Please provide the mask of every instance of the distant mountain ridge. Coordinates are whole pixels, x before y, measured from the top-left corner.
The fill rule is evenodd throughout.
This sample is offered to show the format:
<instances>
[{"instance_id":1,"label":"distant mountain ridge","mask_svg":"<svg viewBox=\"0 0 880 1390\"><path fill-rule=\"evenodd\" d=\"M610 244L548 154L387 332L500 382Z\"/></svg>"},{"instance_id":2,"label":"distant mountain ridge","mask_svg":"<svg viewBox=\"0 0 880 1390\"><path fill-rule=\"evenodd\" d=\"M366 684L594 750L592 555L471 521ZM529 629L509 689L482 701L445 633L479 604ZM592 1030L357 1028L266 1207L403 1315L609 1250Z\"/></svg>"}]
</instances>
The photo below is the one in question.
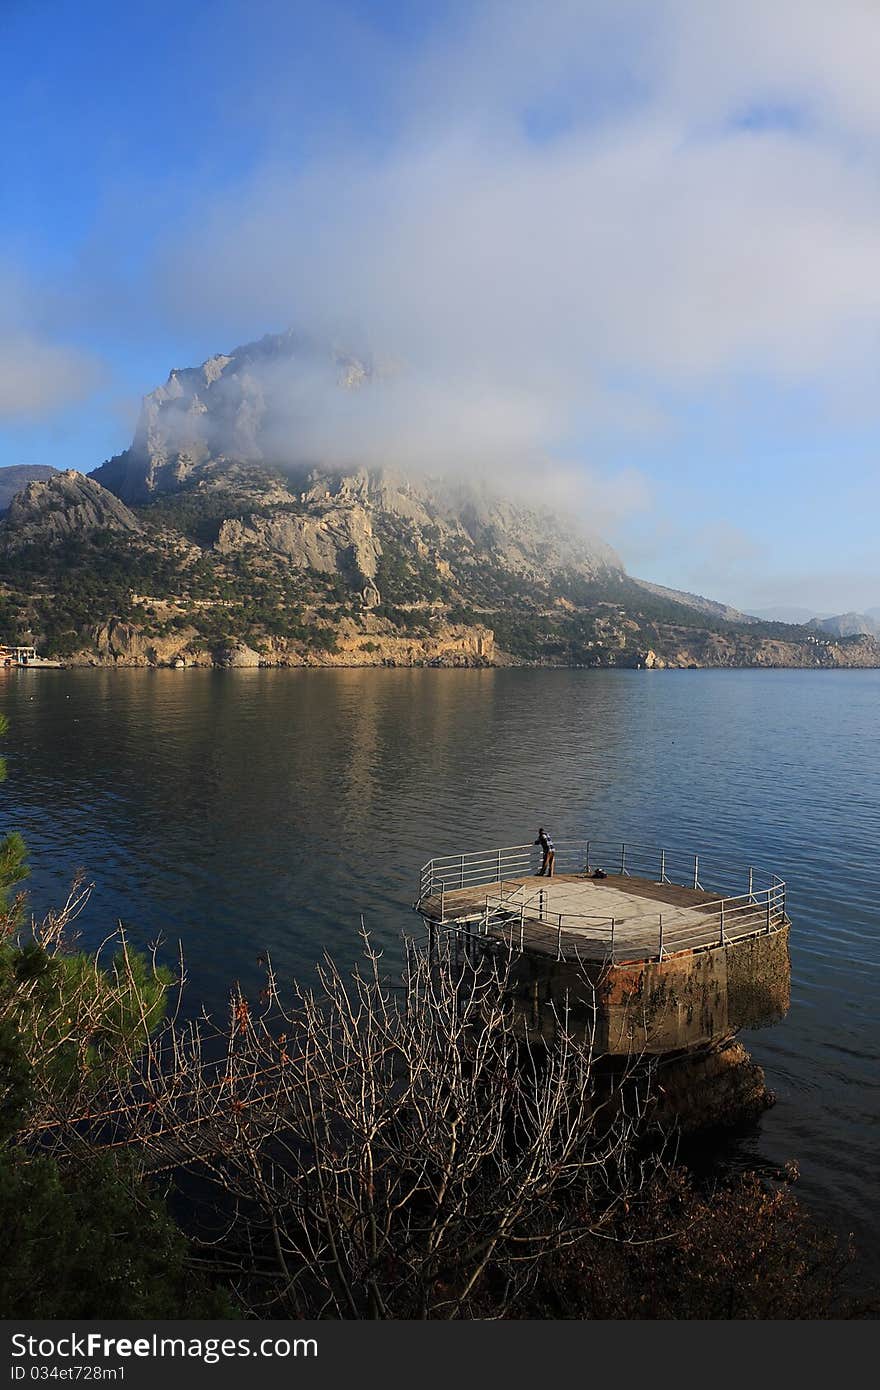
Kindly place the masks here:
<instances>
[{"instance_id":1,"label":"distant mountain ridge","mask_svg":"<svg viewBox=\"0 0 880 1390\"><path fill-rule=\"evenodd\" d=\"M672 589L638 578L635 582L648 591L656 595L684 605L698 612L733 623L749 625L760 622L759 618L744 613L732 606L691 593Z\"/></svg>"},{"instance_id":2,"label":"distant mountain ridge","mask_svg":"<svg viewBox=\"0 0 880 1390\"><path fill-rule=\"evenodd\" d=\"M570 519L501 496L477 479L412 476L390 469L328 467L299 456L294 416L278 400L300 373L319 373L332 392L371 389L370 365L281 333L209 359L199 368L174 370L165 384L146 396L131 446L87 476L70 471L41 476L12 498L0 528L0 638L36 641L45 651L77 662L106 664L437 665L529 664L554 666L878 665L880 646L873 638L847 637L762 622L728 605L629 577L614 549Z\"/></svg>"},{"instance_id":3,"label":"distant mountain ridge","mask_svg":"<svg viewBox=\"0 0 880 1390\"><path fill-rule=\"evenodd\" d=\"M56 471L53 467L46 465L12 465L0 469L0 514L6 511L15 495L27 487L30 482L44 479L53 475Z\"/></svg>"},{"instance_id":4,"label":"distant mountain ridge","mask_svg":"<svg viewBox=\"0 0 880 1390\"><path fill-rule=\"evenodd\" d=\"M755 617L762 621L791 623L839 635L850 635L858 633L875 634L880 626L880 607L868 608L857 612L852 610L838 614L826 612L818 613L811 609L798 606L781 605L776 607L755 609Z\"/></svg>"},{"instance_id":5,"label":"distant mountain ridge","mask_svg":"<svg viewBox=\"0 0 880 1390\"><path fill-rule=\"evenodd\" d=\"M813 618L805 625L817 631L829 633L836 637L847 637L861 635L880 636L880 622L866 614L849 612L825 618Z\"/></svg>"},{"instance_id":6,"label":"distant mountain ridge","mask_svg":"<svg viewBox=\"0 0 880 1390\"><path fill-rule=\"evenodd\" d=\"M755 607L752 615L761 621L774 622L781 622L796 625L805 625L815 617L826 617L830 614L816 614L813 609L797 605L782 604L765 607Z\"/></svg>"}]
</instances>

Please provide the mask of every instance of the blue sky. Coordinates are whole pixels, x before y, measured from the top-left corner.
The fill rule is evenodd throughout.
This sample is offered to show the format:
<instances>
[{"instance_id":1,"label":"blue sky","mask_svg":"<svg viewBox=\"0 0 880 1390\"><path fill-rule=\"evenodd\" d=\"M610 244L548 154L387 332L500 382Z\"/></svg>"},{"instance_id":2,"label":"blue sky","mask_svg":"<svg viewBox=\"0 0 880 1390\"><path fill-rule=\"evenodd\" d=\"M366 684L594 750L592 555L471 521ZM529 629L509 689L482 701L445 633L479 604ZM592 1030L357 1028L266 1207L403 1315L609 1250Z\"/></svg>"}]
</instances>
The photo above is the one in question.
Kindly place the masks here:
<instances>
[{"instance_id":1,"label":"blue sky","mask_svg":"<svg viewBox=\"0 0 880 1390\"><path fill-rule=\"evenodd\" d=\"M707 6L696 0L543 0L469 4L242 0L121 5L100 0L0 0L0 106L4 139L0 192L0 464L45 463L88 470L129 443L141 395L179 367L287 325L369 356L389 383L363 420L337 420L328 397L297 399L290 429L333 458L483 469L494 480L573 508L617 545L632 572L752 608L792 603L825 611L880 605L878 423L880 93L873 68L880 45L880 9L870 0L739 0Z\"/></svg>"}]
</instances>

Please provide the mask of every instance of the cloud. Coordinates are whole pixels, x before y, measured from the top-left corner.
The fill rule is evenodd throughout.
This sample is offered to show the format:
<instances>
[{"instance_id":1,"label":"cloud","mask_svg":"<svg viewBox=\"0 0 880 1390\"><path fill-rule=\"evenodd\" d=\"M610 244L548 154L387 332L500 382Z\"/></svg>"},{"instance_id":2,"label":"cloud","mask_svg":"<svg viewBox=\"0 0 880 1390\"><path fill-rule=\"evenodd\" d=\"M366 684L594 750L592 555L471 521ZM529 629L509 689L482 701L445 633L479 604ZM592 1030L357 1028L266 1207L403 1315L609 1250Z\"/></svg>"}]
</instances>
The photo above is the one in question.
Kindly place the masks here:
<instances>
[{"instance_id":1,"label":"cloud","mask_svg":"<svg viewBox=\"0 0 880 1390\"><path fill-rule=\"evenodd\" d=\"M5 333L0 327L0 419L8 420L41 418L86 397L94 388L97 379L96 370L90 358L76 351L21 332Z\"/></svg>"},{"instance_id":2,"label":"cloud","mask_svg":"<svg viewBox=\"0 0 880 1390\"><path fill-rule=\"evenodd\" d=\"M781 117L798 115L838 136L868 140L880 134L880 92L876 79L876 55L880 29L880 14L874 0L843 0L831 7L823 0L740 0L735 6L691 4L689 0L675 0L663 6L669 21L664 31L667 48L666 91L691 113L710 119L722 115Z\"/></svg>"},{"instance_id":3,"label":"cloud","mask_svg":"<svg viewBox=\"0 0 880 1390\"><path fill-rule=\"evenodd\" d=\"M11 422L43 419L90 395L100 380L100 369L93 355L62 342L45 322L43 297L35 291L19 273L0 266L0 420Z\"/></svg>"},{"instance_id":4,"label":"cloud","mask_svg":"<svg viewBox=\"0 0 880 1390\"><path fill-rule=\"evenodd\" d=\"M380 152L355 138L302 166L269 163L224 195L203 201L183 233L178 227L161 252L157 281L172 317L224 332L241 323L291 324L362 354L399 364L410 401L358 402L348 423L366 455L438 456L463 449L560 451L590 434L623 378L629 379L634 418L642 381L683 393L720 374L758 372L787 381L844 376L880 320L880 285L875 272L880 189L856 142L874 134L880 108L866 55L870 38L880 41L880 10L854 1L837 8L782 0L778 7L747 3L721 16L718 7L572 4L480 6L449 43L417 58L398 78L398 133ZM536 114L569 93L552 134L535 137ZM809 117L809 132L778 113L795 109Z\"/></svg>"},{"instance_id":5,"label":"cloud","mask_svg":"<svg viewBox=\"0 0 880 1390\"><path fill-rule=\"evenodd\" d=\"M220 302L223 317L289 318L317 333L365 340L371 352L430 367L538 389L553 403L555 390L575 405L579 394L613 372L648 373L678 387L723 370L757 368L786 377L824 370L846 347L847 336L880 314L880 287L872 271L880 195L864 169L843 167L833 154L785 134L729 136L683 148L683 130L653 122L626 127L610 144L578 132L545 149L522 138L480 148L456 138L408 147L380 164L345 157L293 179L278 170L266 171L232 199L201 216L189 239L166 252L164 281L177 309L209 319Z\"/></svg>"}]
</instances>

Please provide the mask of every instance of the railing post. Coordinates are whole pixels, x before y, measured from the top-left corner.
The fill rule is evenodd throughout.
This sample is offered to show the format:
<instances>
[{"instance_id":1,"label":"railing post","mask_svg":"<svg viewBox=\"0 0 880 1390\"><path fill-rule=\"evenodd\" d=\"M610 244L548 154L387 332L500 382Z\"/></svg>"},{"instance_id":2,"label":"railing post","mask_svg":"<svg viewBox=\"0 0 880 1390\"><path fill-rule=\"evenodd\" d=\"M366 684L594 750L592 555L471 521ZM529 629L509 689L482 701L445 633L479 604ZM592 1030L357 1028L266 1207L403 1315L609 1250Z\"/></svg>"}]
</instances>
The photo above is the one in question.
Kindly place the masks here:
<instances>
[{"instance_id":1,"label":"railing post","mask_svg":"<svg viewBox=\"0 0 880 1390\"><path fill-rule=\"evenodd\" d=\"M659 881L661 884L665 882L666 877L665 870L665 863L666 853L665 849L661 849L660 856L660 876Z\"/></svg>"},{"instance_id":2,"label":"railing post","mask_svg":"<svg viewBox=\"0 0 880 1390\"><path fill-rule=\"evenodd\" d=\"M520 927L520 951L522 954L524 947L524 905L521 906Z\"/></svg>"},{"instance_id":3,"label":"railing post","mask_svg":"<svg viewBox=\"0 0 880 1390\"><path fill-rule=\"evenodd\" d=\"M542 888L539 892L539 918L542 922L544 918L544 891Z\"/></svg>"},{"instance_id":4,"label":"railing post","mask_svg":"<svg viewBox=\"0 0 880 1390\"><path fill-rule=\"evenodd\" d=\"M611 960L613 964L614 958L614 938L615 920L612 915L611 922Z\"/></svg>"},{"instance_id":5,"label":"railing post","mask_svg":"<svg viewBox=\"0 0 880 1390\"><path fill-rule=\"evenodd\" d=\"M661 962L663 957L663 919L662 912L659 916L659 951L658 958Z\"/></svg>"},{"instance_id":6,"label":"railing post","mask_svg":"<svg viewBox=\"0 0 880 1390\"><path fill-rule=\"evenodd\" d=\"M753 888L754 870L752 866L749 867L748 891L749 897L753 897Z\"/></svg>"},{"instance_id":7,"label":"railing post","mask_svg":"<svg viewBox=\"0 0 880 1390\"><path fill-rule=\"evenodd\" d=\"M440 915L441 921L445 920L445 880L441 880L440 909Z\"/></svg>"},{"instance_id":8,"label":"railing post","mask_svg":"<svg viewBox=\"0 0 880 1390\"><path fill-rule=\"evenodd\" d=\"M771 929L771 890L767 890L767 899L766 922L766 931L769 933Z\"/></svg>"},{"instance_id":9,"label":"railing post","mask_svg":"<svg viewBox=\"0 0 880 1390\"><path fill-rule=\"evenodd\" d=\"M622 843L621 848L620 871L620 875L623 876L625 872L626 852L626 848L625 843Z\"/></svg>"},{"instance_id":10,"label":"railing post","mask_svg":"<svg viewBox=\"0 0 880 1390\"><path fill-rule=\"evenodd\" d=\"M464 871L465 857L463 853L460 857L460 889L463 889L464 885Z\"/></svg>"},{"instance_id":11,"label":"railing post","mask_svg":"<svg viewBox=\"0 0 880 1390\"><path fill-rule=\"evenodd\" d=\"M722 897L720 904L720 944L725 945L724 922L724 901Z\"/></svg>"},{"instance_id":12,"label":"railing post","mask_svg":"<svg viewBox=\"0 0 880 1390\"><path fill-rule=\"evenodd\" d=\"M695 854L694 861L694 866L693 889L696 891L699 887L699 860L698 855Z\"/></svg>"},{"instance_id":13,"label":"railing post","mask_svg":"<svg viewBox=\"0 0 880 1390\"><path fill-rule=\"evenodd\" d=\"M562 916L560 913L559 918L557 934L557 961L561 961L562 959L561 939L562 921Z\"/></svg>"},{"instance_id":14,"label":"railing post","mask_svg":"<svg viewBox=\"0 0 880 1390\"><path fill-rule=\"evenodd\" d=\"M497 878L500 885L502 882L502 859L501 850L499 849L497 853Z\"/></svg>"},{"instance_id":15,"label":"railing post","mask_svg":"<svg viewBox=\"0 0 880 1390\"><path fill-rule=\"evenodd\" d=\"M783 882L782 889L781 901L782 923L784 926L786 913L786 887Z\"/></svg>"},{"instance_id":16,"label":"railing post","mask_svg":"<svg viewBox=\"0 0 880 1390\"><path fill-rule=\"evenodd\" d=\"M590 859L591 841L588 840L586 846L585 872L589 873L590 867Z\"/></svg>"}]
</instances>

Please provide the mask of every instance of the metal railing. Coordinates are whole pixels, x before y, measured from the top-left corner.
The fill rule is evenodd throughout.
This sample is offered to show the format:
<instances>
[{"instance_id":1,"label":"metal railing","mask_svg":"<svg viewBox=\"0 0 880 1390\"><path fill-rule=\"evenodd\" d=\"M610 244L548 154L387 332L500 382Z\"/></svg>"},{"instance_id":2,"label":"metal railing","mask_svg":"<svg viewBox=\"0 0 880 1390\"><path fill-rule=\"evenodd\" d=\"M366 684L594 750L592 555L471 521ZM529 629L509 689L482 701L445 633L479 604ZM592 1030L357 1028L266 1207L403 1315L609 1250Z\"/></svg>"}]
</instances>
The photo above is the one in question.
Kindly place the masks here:
<instances>
[{"instance_id":1,"label":"metal railing","mask_svg":"<svg viewBox=\"0 0 880 1390\"><path fill-rule=\"evenodd\" d=\"M598 867L611 877L636 877L660 884L678 885L713 897L681 905L658 903L658 912L623 912L618 916L552 911L551 878L539 885L521 882L535 873L542 855L536 846L522 845L434 858L421 868L418 908L437 925L467 934L500 937L521 950L536 944L543 954L555 942L557 959L661 959L675 952L708 948L776 929L786 923L784 880L754 866L741 867L709 855L640 844L590 840L556 845L555 873L588 877ZM490 889L484 897L477 892L483 885ZM462 912L463 890L470 890Z\"/></svg>"}]
</instances>

